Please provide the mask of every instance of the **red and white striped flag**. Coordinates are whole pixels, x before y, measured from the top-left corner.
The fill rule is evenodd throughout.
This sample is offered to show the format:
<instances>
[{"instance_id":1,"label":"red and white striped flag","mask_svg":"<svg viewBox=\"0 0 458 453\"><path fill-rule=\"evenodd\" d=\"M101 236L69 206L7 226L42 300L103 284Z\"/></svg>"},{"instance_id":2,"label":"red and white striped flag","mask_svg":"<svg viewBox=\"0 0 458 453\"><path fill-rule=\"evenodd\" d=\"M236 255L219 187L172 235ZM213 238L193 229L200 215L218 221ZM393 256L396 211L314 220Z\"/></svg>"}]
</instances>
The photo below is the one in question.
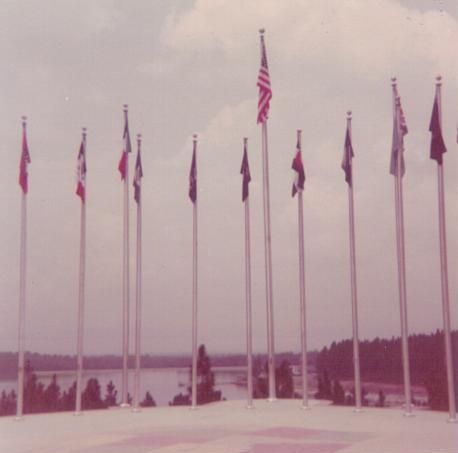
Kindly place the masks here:
<instances>
[{"instance_id":1,"label":"red and white striped flag","mask_svg":"<svg viewBox=\"0 0 458 453\"><path fill-rule=\"evenodd\" d=\"M257 84L259 88L258 111L257 119L257 123L265 123L268 118L268 114L270 106L270 101L272 97L272 92L270 83L270 79L267 60L264 40L264 36L261 34L261 64L258 75Z\"/></svg>"},{"instance_id":2,"label":"red and white striped flag","mask_svg":"<svg viewBox=\"0 0 458 453\"><path fill-rule=\"evenodd\" d=\"M23 130L22 145L22 149L20 161L19 176L19 183L25 195L28 191L28 175L27 168L31 161L27 141L26 130L26 126L24 121L23 124Z\"/></svg>"},{"instance_id":3,"label":"red and white striped flag","mask_svg":"<svg viewBox=\"0 0 458 453\"><path fill-rule=\"evenodd\" d=\"M84 138L81 143L78 155L77 164L77 184L76 193L81 199L83 203L85 202L86 176L87 171L86 160L86 154Z\"/></svg>"},{"instance_id":4,"label":"red and white striped flag","mask_svg":"<svg viewBox=\"0 0 458 453\"><path fill-rule=\"evenodd\" d=\"M127 112L125 115L125 123L123 135L123 141L124 143L121 157L118 165L118 169L121 175L121 179L123 180L126 178L127 158L127 153L131 153L131 144L129 130L127 115Z\"/></svg>"}]
</instances>

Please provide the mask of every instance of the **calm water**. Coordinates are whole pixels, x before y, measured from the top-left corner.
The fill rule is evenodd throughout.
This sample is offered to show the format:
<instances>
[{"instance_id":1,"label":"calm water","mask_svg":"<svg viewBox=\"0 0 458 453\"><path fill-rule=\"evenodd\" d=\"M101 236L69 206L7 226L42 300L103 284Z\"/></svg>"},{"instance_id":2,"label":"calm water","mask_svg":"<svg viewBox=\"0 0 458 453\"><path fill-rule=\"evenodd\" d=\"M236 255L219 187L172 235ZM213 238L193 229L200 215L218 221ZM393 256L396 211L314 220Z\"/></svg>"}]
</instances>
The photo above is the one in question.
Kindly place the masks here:
<instances>
[{"instance_id":1,"label":"calm water","mask_svg":"<svg viewBox=\"0 0 458 453\"><path fill-rule=\"evenodd\" d=\"M148 390L155 400L157 405L164 406L178 393L186 393L190 380L189 368L158 368L141 370L140 389L141 400ZM227 399L245 399L247 390L243 379L245 372L245 367L213 367L215 378L215 388L222 391L222 396ZM118 392L118 402L120 398L121 388L122 370L85 370L84 376L84 387L88 379L93 377L98 379L102 392L102 398L106 393L106 385L112 380ZM59 372L37 372L38 380L46 386L50 384L53 374L57 374L57 381L61 391L68 389L76 379L76 372L63 371ZM4 390L9 391L17 388L16 380L0 381L0 392ZM133 395L134 372L130 369L128 381L129 393Z\"/></svg>"}]
</instances>

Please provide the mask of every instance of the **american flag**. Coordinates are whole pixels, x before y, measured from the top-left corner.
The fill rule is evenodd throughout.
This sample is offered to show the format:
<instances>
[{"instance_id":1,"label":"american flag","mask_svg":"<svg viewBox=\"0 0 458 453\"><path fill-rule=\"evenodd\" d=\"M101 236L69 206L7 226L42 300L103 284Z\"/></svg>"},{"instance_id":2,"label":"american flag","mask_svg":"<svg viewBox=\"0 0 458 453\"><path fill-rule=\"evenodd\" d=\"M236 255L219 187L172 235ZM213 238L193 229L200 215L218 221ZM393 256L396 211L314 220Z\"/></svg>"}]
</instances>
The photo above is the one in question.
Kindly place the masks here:
<instances>
[{"instance_id":1,"label":"american flag","mask_svg":"<svg viewBox=\"0 0 458 453\"><path fill-rule=\"evenodd\" d=\"M341 166L345 173L345 180L349 186L352 186L352 159L354 156L350 133L348 126L347 126L344 146L344 150L342 162Z\"/></svg>"},{"instance_id":2,"label":"american flag","mask_svg":"<svg viewBox=\"0 0 458 453\"><path fill-rule=\"evenodd\" d=\"M251 176L249 166L247 151L246 143L245 141L244 148L244 152L241 167L240 173L243 175L242 192L242 201L244 201L248 198L249 194L249 184L251 180Z\"/></svg>"},{"instance_id":3,"label":"american flag","mask_svg":"<svg viewBox=\"0 0 458 453\"><path fill-rule=\"evenodd\" d=\"M270 104L270 101L272 97L272 92L270 83L270 79L267 60L264 40L264 36L261 34L261 64L258 75L257 84L259 88L258 110L257 123L264 123L267 121Z\"/></svg>"},{"instance_id":4,"label":"american flag","mask_svg":"<svg viewBox=\"0 0 458 453\"><path fill-rule=\"evenodd\" d=\"M292 168L295 172L295 179L293 183L292 190L292 196L294 197L296 193L304 189L305 177L305 173L302 160L301 152L301 148L299 139L298 138L296 149L296 154L293 160L292 164Z\"/></svg>"},{"instance_id":5,"label":"american flag","mask_svg":"<svg viewBox=\"0 0 458 453\"><path fill-rule=\"evenodd\" d=\"M86 175L87 171L86 160L86 154L84 138L81 143L78 155L77 164L77 184L76 193L81 199L84 204L85 201Z\"/></svg>"},{"instance_id":6,"label":"american flag","mask_svg":"<svg viewBox=\"0 0 458 453\"><path fill-rule=\"evenodd\" d=\"M134 190L134 198L137 203L140 203L141 195L141 178L143 177L143 173L141 160L140 149L140 140L138 143L138 151L136 160L134 178L133 182Z\"/></svg>"},{"instance_id":7,"label":"american flag","mask_svg":"<svg viewBox=\"0 0 458 453\"><path fill-rule=\"evenodd\" d=\"M125 110L125 123L123 135L123 148L120 160L118 165L118 169L121 175L121 180L124 180L126 177L127 163L128 155L131 151L131 144L129 130L127 114L127 110Z\"/></svg>"},{"instance_id":8,"label":"american flag","mask_svg":"<svg viewBox=\"0 0 458 453\"><path fill-rule=\"evenodd\" d=\"M19 176L19 183L25 195L28 191L28 174L27 169L28 165L31 161L27 142L26 131L26 124L24 119L23 126L22 149L20 161Z\"/></svg>"},{"instance_id":9,"label":"american flag","mask_svg":"<svg viewBox=\"0 0 458 453\"><path fill-rule=\"evenodd\" d=\"M196 142L194 139L193 150L192 161L189 176L189 197L193 203L195 203L197 198L197 179L196 156Z\"/></svg>"}]
</instances>

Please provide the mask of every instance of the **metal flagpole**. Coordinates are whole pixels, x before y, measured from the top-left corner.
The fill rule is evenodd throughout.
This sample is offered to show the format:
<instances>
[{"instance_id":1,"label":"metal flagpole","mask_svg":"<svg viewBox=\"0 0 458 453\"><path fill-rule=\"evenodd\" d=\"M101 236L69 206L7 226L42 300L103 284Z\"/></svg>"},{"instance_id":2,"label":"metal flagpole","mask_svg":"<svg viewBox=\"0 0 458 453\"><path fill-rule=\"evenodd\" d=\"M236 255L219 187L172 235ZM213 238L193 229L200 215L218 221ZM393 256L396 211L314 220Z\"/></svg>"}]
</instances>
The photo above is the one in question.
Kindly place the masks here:
<instances>
[{"instance_id":1,"label":"metal flagpole","mask_svg":"<svg viewBox=\"0 0 458 453\"><path fill-rule=\"evenodd\" d=\"M361 389L360 366L359 346L358 327L357 293L356 261L355 242L354 200L353 187L353 175L351 181L348 185L349 213L349 228L351 268L351 283L352 305L352 319L353 341L353 355L354 369L355 391L355 411L361 411ZM347 111L347 128L351 139L351 127L352 111Z\"/></svg>"},{"instance_id":2,"label":"metal flagpole","mask_svg":"<svg viewBox=\"0 0 458 453\"><path fill-rule=\"evenodd\" d=\"M197 227L198 229L197 216L197 192L193 205L193 283L192 306L192 405L192 409L197 409L197 313L198 269L198 234ZM195 176L197 179L197 134L193 134L193 145L195 153Z\"/></svg>"},{"instance_id":3,"label":"metal flagpole","mask_svg":"<svg viewBox=\"0 0 458 453\"><path fill-rule=\"evenodd\" d=\"M130 293L129 282L130 278L129 273L129 195L129 173L128 169L129 153L127 149L123 151L126 153L125 160L124 196L124 223L123 227L124 231L123 240L123 332L122 336L123 340L123 360L122 383L122 396L121 407L129 407L130 405L128 401L128 365L129 343L129 299ZM128 106L126 103L123 110L124 112L125 124L127 124L128 118Z\"/></svg>"},{"instance_id":4,"label":"metal flagpole","mask_svg":"<svg viewBox=\"0 0 458 453\"><path fill-rule=\"evenodd\" d=\"M444 176L442 163L438 162L437 168L438 172L438 191L439 223L440 254L441 274L441 286L445 349L448 390L449 414L448 422L458 422L456 411L455 388L453 370L453 362L451 336L450 313L449 299L448 278L447 247L446 242L445 200L444 193ZM439 116L439 122L442 127L441 104L441 76L436 77L436 96L438 104Z\"/></svg>"},{"instance_id":5,"label":"metal flagpole","mask_svg":"<svg viewBox=\"0 0 458 453\"><path fill-rule=\"evenodd\" d=\"M27 242L27 194L22 190L21 201L21 224L20 247L20 265L19 288L19 317L18 340L18 393L17 402L16 419L21 419L23 414L24 380L24 357L25 335L25 314L26 298ZM22 120L23 134L26 135L26 125L27 118L23 115Z\"/></svg>"},{"instance_id":6,"label":"metal flagpole","mask_svg":"<svg viewBox=\"0 0 458 453\"><path fill-rule=\"evenodd\" d=\"M244 201L245 207L245 274L246 296L246 329L247 351L247 408L253 408L253 375L252 352L252 319L251 296L251 255L250 232L250 221L249 198L248 195ZM244 149L247 150L247 143L248 139L244 137Z\"/></svg>"},{"instance_id":7,"label":"metal flagpole","mask_svg":"<svg viewBox=\"0 0 458 453\"><path fill-rule=\"evenodd\" d=\"M136 318L135 341L135 378L134 401L134 411L139 411L140 391L140 369L141 347L141 313L142 269L142 217L141 196L139 196L137 202L137 237L136 276ZM140 155L141 143L141 134L137 134L137 140L138 152Z\"/></svg>"},{"instance_id":8,"label":"metal flagpole","mask_svg":"<svg viewBox=\"0 0 458 453\"><path fill-rule=\"evenodd\" d=\"M266 290L267 326L268 352L268 370L269 392L268 401L275 401L276 397L275 372L274 332L273 307L272 272L271 241L270 204L269 170L268 153L267 124L267 118L262 124L262 150L263 172L263 193L264 215L265 251ZM260 29L261 47L261 52L263 52L264 40L264 35L265 29Z\"/></svg>"},{"instance_id":9,"label":"metal flagpole","mask_svg":"<svg viewBox=\"0 0 458 453\"><path fill-rule=\"evenodd\" d=\"M76 402L75 415L80 415L82 407L81 404L83 381L83 343L84 321L85 289L85 265L86 243L86 205L85 200L81 199L80 232L80 251L79 274L79 286L78 309L78 320L77 343L77 367ZM82 135L84 154L84 160L86 156L86 128L82 128ZM85 193L87 187L85 179Z\"/></svg>"},{"instance_id":10,"label":"metal flagpole","mask_svg":"<svg viewBox=\"0 0 458 453\"><path fill-rule=\"evenodd\" d=\"M308 401L308 386L307 363L306 321L306 306L305 283L305 268L304 235L303 202L303 191L298 188L298 232L299 254L299 284L300 306L300 317L301 339L301 365L303 397L302 402L302 406L305 410L309 408ZM297 135L298 147L301 151L301 130L297 130Z\"/></svg>"},{"instance_id":11,"label":"metal flagpole","mask_svg":"<svg viewBox=\"0 0 458 453\"><path fill-rule=\"evenodd\" d=\"M394 127L397 130L396 135L398 142L396 145L398 147L395 177L395 203L396 225L397 248L398 264L398 281L400 305L401 333L401 341L405 398L405 416L412 416L411 390L409 357L408 338L407 307L406 281L405 262L404 227L403 202L402 177L402 151L399 146L401 132L399 125L400 106L396 86L396 78L392 77L393 100L394 122Z\"/></svg>"}]
</instances>

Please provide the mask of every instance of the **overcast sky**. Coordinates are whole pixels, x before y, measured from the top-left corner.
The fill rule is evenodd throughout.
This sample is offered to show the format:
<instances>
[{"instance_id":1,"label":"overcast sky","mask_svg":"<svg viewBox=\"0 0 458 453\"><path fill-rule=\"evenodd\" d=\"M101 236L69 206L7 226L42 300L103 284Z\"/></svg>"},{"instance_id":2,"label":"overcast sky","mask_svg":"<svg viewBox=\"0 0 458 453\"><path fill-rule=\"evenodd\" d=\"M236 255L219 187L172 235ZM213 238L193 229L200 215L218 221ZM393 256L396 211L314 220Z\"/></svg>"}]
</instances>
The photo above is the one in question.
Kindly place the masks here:
<instances>
[{"instance_id":1,"label":"overcast sky","mask_svg":"<svg viewBox=\"0 0 458 453\"><path fill-rule=\"evenodd\" d=\"M20 206L20 188L17 182L21 140L21 114L29 117L30 172L26 349L40 352L76 353L80 202L74 194L77 153L83 125L88 128L87 292L85 322L85 353L121 353L123 190L117 167L122 147L123 104L128 102L131 134L143 133L143 315L142 348L145 353L191 352L192 206L187 194L193 132L198 132L199 265L199 340L211 352L241 352L245 350L244 227L240 169L243 136L248 137L251 172L254 350L267 351L266 332L260 127L256 125L259 28L264 26L273 94L269 122L275 350L299 350L297 200L291 198L292 170L297 128L302 128L306 186L304 196L306 259L307 335L310 348L319 348L332 341L351 337L351 314L347 188L341 166L347 109L353 110L354 174L358 286L361 339L400 335L395 236L393 178L388 172L392 130L391 76L396 75L409 130L406 140L406 173L404 185L409 332L430 332L442 327L438 237L436 163L429 159L429 125L437 73L443 75L443 131L448 150L445 161L450 297L453 327L458 328L457 283L457 71L458 35L456 2L424 0L247 1L243 0L130 0L0 0L1 101L0 106L0 198L3 211L0 222L0 350L17 350ZM131 308L134 321L135 203L131 201Z\"/></svg>"}]
</instances>

